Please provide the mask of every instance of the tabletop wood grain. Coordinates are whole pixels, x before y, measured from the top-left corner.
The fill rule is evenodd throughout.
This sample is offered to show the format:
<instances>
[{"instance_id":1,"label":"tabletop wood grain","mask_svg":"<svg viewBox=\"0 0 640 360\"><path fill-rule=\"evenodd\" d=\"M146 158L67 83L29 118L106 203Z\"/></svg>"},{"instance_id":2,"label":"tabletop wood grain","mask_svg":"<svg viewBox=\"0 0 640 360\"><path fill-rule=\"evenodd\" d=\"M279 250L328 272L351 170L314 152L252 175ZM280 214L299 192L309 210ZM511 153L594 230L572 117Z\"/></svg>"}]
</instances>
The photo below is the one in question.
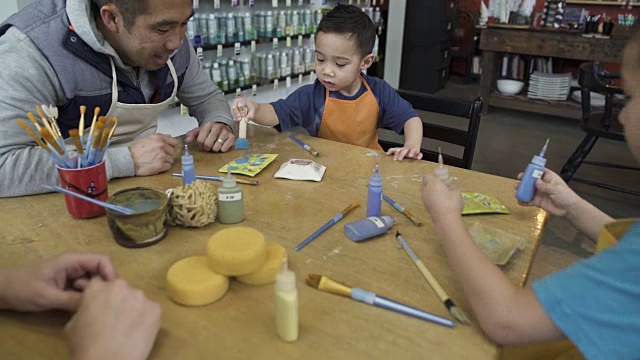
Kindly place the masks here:
<instances>
[{"instance_id":1,"label":"tabletop wood grain","mask_svg":"<svg viewBox=\"0 0 640 360\"><path fill-rule=\"evenodd\" d=\"M272 285L254 287L232 281L228 293L216 303L200 307L183 307L172 302L167 296L165 282L167 269L175 262L185 257L205 254L206 241L217 231L230 226L214 223L202 228L170 228L168 236L158 244L143 249L127 249L116 244L109 231L104 216L88 220L73 219L67 214L62 194L50 194L0 200L0 268L28 264L68 251L88 251L108 254L116 265L120 276L158 302L162 308L162 327L150 359L230 359L239 358L318 359L495 358L499 347L483 335L477 324L447 328L370 306L310 288L303 281L308 273L318 273L445 317L450 315L394 238L395 229L401 231L417 254L456 303L470 315L471 310L454 278L422 204L420 193L422 174L434 171L435 163L410 160L396 161L382 154L378 157L385 193L414 213L426 225L417 227L383 201L382 214L400 218L391 231L368 242L352 243L343 233L343 224L365 218L367 184L376 160L367 149L307 136L299 137L321 154L316 161L328 167L322 182L306 182L272 178L280 165L291 158L312 159L311 155L285 135L271 129L249 126L250 150L218 154L193 151L197 174L220 175L217 170L226 163L246 153L278 153L277 159L254 178L260 181L260 186L243 185L247 219L239 225L254 227L284 246L289 253L291 268L297 273L300 307L300 339L291 345L283 342L276 336ZM509 215L465 216L465 224L469 227L476 222L495 227L523 238L526 246L502 269L512 283L522 286L526 281L546 219L546 213L538 209L518 207L514 197L514 180L451 167L450 171L463 191L474 191L494 196L512 211ZM59 312L26 314L0 311L0 359L62 359L68 357L62 330L70 315ZM182 183L170 174L181 170L177 162L171 171L156 176L116 179L109 183L110 193L126 188L144 186L166 190ZM300 251L295 253L292 248L357 198L362 205Z\"/></svg>"}]
</instances>

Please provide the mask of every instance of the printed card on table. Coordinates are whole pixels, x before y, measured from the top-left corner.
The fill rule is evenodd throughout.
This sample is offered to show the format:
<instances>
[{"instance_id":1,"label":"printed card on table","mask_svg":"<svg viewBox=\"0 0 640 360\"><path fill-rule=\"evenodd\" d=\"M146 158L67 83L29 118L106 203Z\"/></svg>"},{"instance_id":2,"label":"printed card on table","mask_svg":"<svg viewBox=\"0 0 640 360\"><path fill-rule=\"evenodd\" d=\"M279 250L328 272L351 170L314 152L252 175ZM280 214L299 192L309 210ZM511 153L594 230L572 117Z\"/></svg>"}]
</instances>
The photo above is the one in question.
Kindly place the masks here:
<instances>
[{"instance_id":1,"label":"printed card on table","mask_svg":"<svg viewBox=\"0 0 640 360\"><path fill-rule=\"evenodd\" d=\"M279 154L247 154L239 158L233 160L219 169L220 172L227 173L227 167L230 168L231 173L241 174L253 177L261 171L276 158Z\"/></svg>"}]
</instances>

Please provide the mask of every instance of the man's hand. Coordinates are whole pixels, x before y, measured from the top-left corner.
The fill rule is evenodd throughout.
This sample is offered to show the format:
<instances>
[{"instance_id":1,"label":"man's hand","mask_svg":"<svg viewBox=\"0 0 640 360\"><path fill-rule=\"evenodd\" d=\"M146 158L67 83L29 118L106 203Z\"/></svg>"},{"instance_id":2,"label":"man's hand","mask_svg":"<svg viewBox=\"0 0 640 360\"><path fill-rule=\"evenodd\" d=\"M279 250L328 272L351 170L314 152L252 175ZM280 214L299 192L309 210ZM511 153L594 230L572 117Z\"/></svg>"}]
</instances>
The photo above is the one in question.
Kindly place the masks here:
<instances>
[{"instance_id":1,"label":"man's hand","mask_svg":"<svg viewBox=\"0 0 640 360\"><path fill-rule=\"evenodd\" d=\"M200 148L205 151L221 152L225 152L234 147L235 141L235 136L232 129L227 124L209 121L202 124L199 128L195 128L188 132L185 138L185 142L189 144L196 140Z\"/></svg>"},{"instance_id":2,"label":"man's hand","mask_svg":"<svg viewBox=\"0 0 640 360\"><path fill-rule=\"evenodd\" d=\"M108 359L142 360L147 358L153 346L161 321L161 310L159 304L146 298L142 291L132 288L122 279L106 282L99 279L92 279L85 290L78 310L66 326L65 333L70 349L72 359L91 359L95 360Z\"/></svg>"},{"instance_id":3,"label":"man's hand","mask_svg":"<svg viewBox=\"0 0 640 360\"><path fill-rule=\"evenodd\" d=\"M144 138L137 140L128 147L131 154L134 166L136 176L145 176L154 175L169 170L174 162L175 148L178 141L166 134L154 134Z\"/></svg>"}]
</instances>

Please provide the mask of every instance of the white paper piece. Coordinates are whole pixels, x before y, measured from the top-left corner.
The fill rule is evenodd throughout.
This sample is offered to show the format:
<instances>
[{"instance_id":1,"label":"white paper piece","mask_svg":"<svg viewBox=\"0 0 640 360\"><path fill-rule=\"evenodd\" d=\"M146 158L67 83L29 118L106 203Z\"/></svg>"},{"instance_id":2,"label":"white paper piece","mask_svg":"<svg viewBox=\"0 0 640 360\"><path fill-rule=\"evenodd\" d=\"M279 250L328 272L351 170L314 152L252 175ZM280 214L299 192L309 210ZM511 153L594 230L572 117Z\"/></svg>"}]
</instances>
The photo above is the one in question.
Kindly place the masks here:
<instances>
[{"instance_id":1,"label":"white paper piece","mask_svg":"<svg viewBox=\"0 0 640 360\"><path fill-rule=\"evenodd\" d=\"M282 178L296 180L315 181L320 182L326 170L326 167L311 160L305 159L291 159L283 164L273 177L278 178Z\"/></svg>"}]
</instances>

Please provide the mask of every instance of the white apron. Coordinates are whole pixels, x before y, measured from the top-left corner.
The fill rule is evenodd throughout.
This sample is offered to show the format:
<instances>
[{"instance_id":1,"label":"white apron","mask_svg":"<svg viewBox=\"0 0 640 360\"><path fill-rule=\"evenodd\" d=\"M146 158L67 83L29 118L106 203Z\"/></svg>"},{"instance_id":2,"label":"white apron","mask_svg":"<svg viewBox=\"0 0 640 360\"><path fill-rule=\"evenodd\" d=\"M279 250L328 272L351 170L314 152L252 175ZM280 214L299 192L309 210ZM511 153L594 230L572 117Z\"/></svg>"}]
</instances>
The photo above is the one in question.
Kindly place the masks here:
<instances>
[{"instance_id":1,"label":"white apron","mask_svg":"<svg viewBox=\"0 0 640 360\"><path fill-rule=\"evenodd\" d=\"M118 120L118 125L111 141L119 146L126 146L136 140L156 133L157 127L157 121L160 114L167 109L173 99L176 95L178 86L178 81L174 66L169 59L167 63L174 82L174 86L172 94L168 99L160 103L154 104L127 104L118 102L118 92L116 70L114 63L111 57L109 57L112 71L112 99L111 106L107 114L107 120L115 116Z\"/></svg>"}]
</instances>

